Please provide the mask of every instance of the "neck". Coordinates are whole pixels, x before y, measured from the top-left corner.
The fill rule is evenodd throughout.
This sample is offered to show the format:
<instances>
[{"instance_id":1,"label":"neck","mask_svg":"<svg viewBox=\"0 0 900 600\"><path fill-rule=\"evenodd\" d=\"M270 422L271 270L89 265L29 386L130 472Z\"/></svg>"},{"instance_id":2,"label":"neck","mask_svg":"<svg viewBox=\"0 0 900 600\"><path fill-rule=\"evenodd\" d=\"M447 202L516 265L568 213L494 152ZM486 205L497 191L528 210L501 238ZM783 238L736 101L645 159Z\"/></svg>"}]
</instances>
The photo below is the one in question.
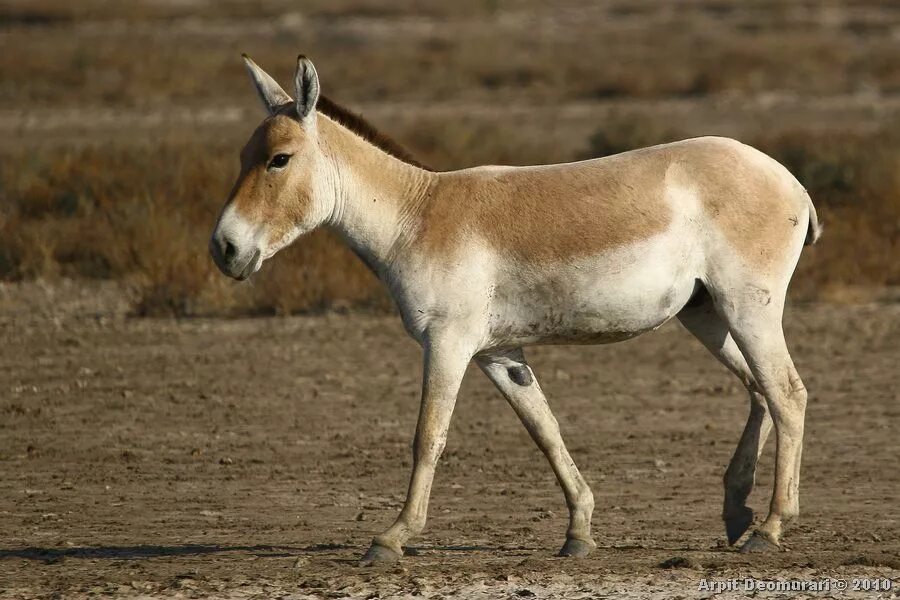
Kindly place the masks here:
<instances>
[{"instance_id":1,"label":"neck","mask_svg":"<svg viewBox=\"0 0 900 600\"><path fill-rule=\"evenodd\" d=\"M380 278L389 268L396 250L403 246L416 222L420 208L427 196L436 174L393 157L337 123L319 114L318 129L322 145L332 169L335 200L335 209L328 223Z\"/></svg>"}]
</instances>

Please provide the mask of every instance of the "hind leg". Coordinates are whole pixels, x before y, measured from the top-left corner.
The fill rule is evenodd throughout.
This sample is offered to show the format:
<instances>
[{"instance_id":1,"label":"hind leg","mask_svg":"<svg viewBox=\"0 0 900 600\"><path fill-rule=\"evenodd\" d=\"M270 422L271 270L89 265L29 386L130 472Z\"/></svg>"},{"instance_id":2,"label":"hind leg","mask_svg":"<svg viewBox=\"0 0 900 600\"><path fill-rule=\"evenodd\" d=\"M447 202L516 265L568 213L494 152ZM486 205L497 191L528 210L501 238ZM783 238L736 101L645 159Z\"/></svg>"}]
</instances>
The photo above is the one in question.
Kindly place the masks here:
<instances>
[{"instance_id":1,"label":"hind leg","mask_svg":"<svg viewBox=\"0 0 900 600\"><path fill-rule=\"evenodd\" d=\"M787 348L782 329L783 294L775 298L761 287L747 285L745 289L748 293L741 293L741 289L728 290L731 297L717 303L741 352L744 356L758 386L765 397L768 410L774 424L776 441L775 480L768 516L744 545L742 551L765 550L779 545L784 526L799 515L799 476L807 392L795 368Z\"/></svg>"},{"instance_id":2,"label":"hind leg","mask_svg":"<svg viewBox=\"0 0 900 600\"><path fill-rule=\"evenodd\" d=\"M731 335L726 322L716 311L708 294L704 292L700 304L684 308L678 315L680 321L715 357L738 377L749 392L750 410L747 422L724 476L724 503L722 516L726 529L729 544L733 544L749 529L753 521L753 511L745 504L754 486L757 463L772 425L766 406L765 399L758 387L747 363Z\"/></svg>"}]
</instances>

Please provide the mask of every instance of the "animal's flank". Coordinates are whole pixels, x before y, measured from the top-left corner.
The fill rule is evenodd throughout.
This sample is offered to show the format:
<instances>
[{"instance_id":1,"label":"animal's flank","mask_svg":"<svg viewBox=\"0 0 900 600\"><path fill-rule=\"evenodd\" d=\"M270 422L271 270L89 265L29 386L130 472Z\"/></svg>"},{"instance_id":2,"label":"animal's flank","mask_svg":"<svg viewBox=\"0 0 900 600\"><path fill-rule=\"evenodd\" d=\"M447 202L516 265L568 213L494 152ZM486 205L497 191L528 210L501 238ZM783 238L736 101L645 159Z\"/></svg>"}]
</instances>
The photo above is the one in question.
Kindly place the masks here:
<instances>
[{"instance_id":1,"label":"animal's flank","mask_svg":"<svg viewBox=\"0 0 900 600\"><path fill-rule=\"evenodd\" d=\"M362 117L324 95L320 95L316 108L320 112L389 154L409 164L431 171L432 169L417 160L402 146L397 142L377 129L370 123Z\"/></svg>"},{"instance_id":2,"label":"animal's flank","mask_svg":"<svg viewBox=\"0 0 900 600\"><path fill-rule=\"evenodd\" d=\"M440 255L471 243L477 239L498 251L534 264L557 263L585 256L592 256L647 239L666 230L672 222L671 208L665 199L664 176L667 163L662 155L645 152L638 155L611 157L588 162L536 167L484 167L449 173L439 181L434 196L426 207L419 237L428 252ZM635 188L635 180L644 184Z\"/></svg>"}]
</instances>

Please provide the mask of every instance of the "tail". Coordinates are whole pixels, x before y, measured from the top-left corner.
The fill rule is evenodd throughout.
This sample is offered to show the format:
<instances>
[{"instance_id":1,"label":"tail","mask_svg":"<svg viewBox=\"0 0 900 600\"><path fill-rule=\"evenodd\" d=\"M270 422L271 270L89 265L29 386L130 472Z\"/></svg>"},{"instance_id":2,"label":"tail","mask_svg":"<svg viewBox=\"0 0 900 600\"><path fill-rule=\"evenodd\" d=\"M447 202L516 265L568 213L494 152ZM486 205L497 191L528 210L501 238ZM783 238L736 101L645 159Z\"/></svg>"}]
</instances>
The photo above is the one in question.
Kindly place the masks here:
<instances>
[{"instance_id":1,"label":"tail","mask_svg":"<svg viewBox=\"0 0 900 600\"><path fill-rule=\"evenodd\" d=\"M818 219L815 207L808 193L806 194L809 210L809 223L804 245L813 245L818 241L822 234L823 229L821 224Z\"/></svg>"}]
</instances>

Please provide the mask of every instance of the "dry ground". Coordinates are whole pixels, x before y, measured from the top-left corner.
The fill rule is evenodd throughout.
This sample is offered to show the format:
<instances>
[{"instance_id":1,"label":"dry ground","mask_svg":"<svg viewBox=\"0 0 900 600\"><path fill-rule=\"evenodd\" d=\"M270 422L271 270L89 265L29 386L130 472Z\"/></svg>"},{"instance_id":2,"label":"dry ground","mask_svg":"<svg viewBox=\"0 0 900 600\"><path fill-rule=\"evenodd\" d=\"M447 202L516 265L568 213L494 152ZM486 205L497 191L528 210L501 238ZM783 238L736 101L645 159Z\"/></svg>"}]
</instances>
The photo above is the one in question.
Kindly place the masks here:
<instances>
[{"instance_id":1,"label":"dry ground","mask_svg":"<svg viewBox=\"0 0 900 600\"><path fill-rule=\"evenodd\" d=\"M530 353L575 458L595 489L597 551L584 562L552 558L566 527L564 501L549 468L501 398L476 369L467 376L435 487L428 528L400 567L369 571L354 565L373 535L389 524L403 501L418 399L420 356L395 317L354 315L227 320L155 320L124 317L127 304L114 286L16 284L0 287L0 597L166 596L187 597L558 597L710 595L695 592L700 578L763 577L892 577L900 585L900 518L897 432L900 305L800 305L788 310L788 339L811 394L804 457L801 522L786 539L787 552L745 557L724 546L720 522L721 476L746 416L745 397L733 378L676 324L622 345L598 347L545 347ZM762 511L770 491L772 448L769 444L752 504ZM681 561L675 570L659 566L669 558Z\"/></svg>"}]
</instances>

